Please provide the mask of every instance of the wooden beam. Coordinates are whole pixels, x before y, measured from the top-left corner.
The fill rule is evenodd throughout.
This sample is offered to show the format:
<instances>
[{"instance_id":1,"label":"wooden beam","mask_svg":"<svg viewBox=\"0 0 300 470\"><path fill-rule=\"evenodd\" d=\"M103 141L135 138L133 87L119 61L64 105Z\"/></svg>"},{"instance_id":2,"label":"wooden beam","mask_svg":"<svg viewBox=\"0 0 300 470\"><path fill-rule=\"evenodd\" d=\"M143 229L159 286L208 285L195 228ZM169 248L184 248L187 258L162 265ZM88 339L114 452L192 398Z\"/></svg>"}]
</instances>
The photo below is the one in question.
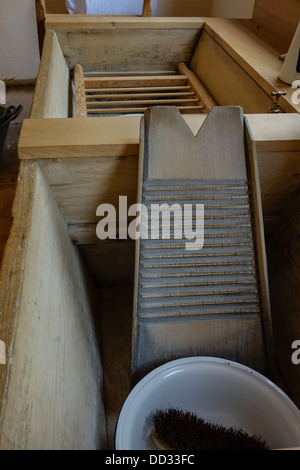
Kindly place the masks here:
<instances>
[{"instance_id":1,"label":"wooden beam","mask_svg":"<svg viewBox=\"0 0 300 470\"><path fill-rule=\"evenodd\" d=\"M65 30L72 31L77 30L84 31L88 30L119 29L202 29L204 22L201 18L193 17L144 17L122 16L80 15L63 15L48 14L45 23L46 30Z\"/></svg>"},{"instance_id":2,"label":"wooden beam","mask_svg":"<svg viewBox=\"0 0 300 470\"><path fill-rule=\"evenodd\" d=\"M66 222L41 171L37 162L22 162L13 210L13 224L4 257L0 274L0 337L6 343L7 365L0 365L0 450L60 450L96 450L105 448L106 422L101 392L103 376L93 316L97 311L98 305L97 290L68 234ZM82 401L83 396L89 398Z\"/></svg>"},{"instance_id":3,"label":"wooden beam","mask_svg":"<svg viewBox=\"0 0 300 470\"><path fill-rule=\"evenodd\" d=\"M87 111L85 91L84 78L84 74L82 66L79 64L74 67L74 75L75 97L75 117L78 118L82 118L87 117Z\"/></svg>"},{"instance_id":4,"label":"wooden beam","mask_svg":"<svg viewBox=\"0 0 300 470\"><path fill-rule=\"evenodd\" d=\"M98 117L77 119L24 119L22 127L18 147L19 159L60 158L102 156L119 156L138 155L140 116L117 116L115 117ZM272 114L246 115L255 141L258 152L283 152L300 151L299 125L300 119L299 114L287 114L283 113L278 115ZM185 115L184 118L196 133L207 117L203 115Z\"/></svg>"},{"instance_id":5,"label":"wooden beam","mask_svg":"<svg viewBox=\"0 0 300 470\"><path fill-rule=\"evenodd\" d=\"M18 149L20 159L47 158L83 157L102 156L125 156L138 154L139 138L139 126L140 118L132 116L128 117L110 117L71 119L28 119L23 122Z\"/></svg>"},{"instance_id":6,"label":"wooden beam","mask_svg":"<svg viewBox=\"0 0 300 470\"><path fill-rule=\"evenodd\" d=\"M143 92L147 93L151 91L158 92L173 92L177 93L186 91L191 90L191 86L181 85L175 86L152 86L130 87L119 87L101 88L101 92L106 92L104 93L111 92ZM99 93L100 89L98 88L90 88L86 90L87 98L94 95L88 95L91 93Z\"/></svg>"},{"instance_id":7,"label":"wooden beam","mask_svg":"<svg viewBox=\"0 0 300 470\"><path fill-rule=\"evenodd\" d=\"M36 17L38 36L39 46L40 56L42 55L42 51L45 34L45 21L46 15L45 0L35 0L35 5Z\"/></svg>"},{"instance_id":8,"label":"wooden beam","mask_svg":"<svg viewBox=\"0 0 300 470\"><path fill-rule=\"evenodd\" d=\"M248 93L244 93L245 97L241 96L238 104L244 107L244 113L250 114L243 102L252 99L253 102L258 99L265 102L261 92L264 91L267 99L273 91L287 91L286 96L281 96L279 100L280 108L285 112L289 113L300 112L300 104L293 103L293 94L295 90L278 79L282 64L279 55L287 51L277 48L280 46L270 44L271 40L268 37L268 43L264 35L265 32L263 28L257 29L251 20L237 20L221 18L207 18L205 24L205 31L213 40L213 49L206 49L207 54L214 54L215 61L226 63L220 83L220 87L234 86L231 92L233 98L236 94L235 89L242 85L239 84L244 82L243 90L247 89ZM200 49L204 44L204 39L208 40L202 36L199 42ZM256 94L252 89L251 78L256 89ZM265 106L264 113L268 113L268 105ZM222 101L218 100L220 105L227 104ZM202 73L200 70L199 79L204 82L201 77ZM248 77L243 76L242 72L246 72ZM230 100L230 93L226 91L227 96ZM234 84L235 78L238 78L238 83ZM256 103L256 109L258 110L259 103ZM234 71L234 76L230 77L232 71ZM214 81L213 75L210 84ZM206 47L210 46L207 42ZM200 68L203 65L199 63Z\"/></svg>"},{"instance_id":9,"label":"wooden beam","mask_svg":"<svg viewBox=\"0 0 300 470\"><path fill-rule=\"evenodd\" d=\"M206 89L200 81L196 74L190 70L188 66L183 62L178 63L178 70L184 75L188 78L188 82L196 95L200 101L204 103L206 112L209 112L213 107L217 105L213 98Z\"/></svg>"},{"instance_id":10,"label":"wooden beam","mask_svg":"<svg viewBox=\"0 0 300 470\"><path fill-rule=\"evenodd\" d=\"M143 17L151 17L152 15L152 0L144 0L143 5Z\"/></svg>"},{"instance_id":11,"label":"wooden beam","mask_svg":"<svg viewBox=\"0 0 300 470\"><path fill-rule=\"evenodd\" d=\"M91 88L103 88L108 87L112 88L117 87L142 87L163 86L167 86L186 85L187 81L187 77L178 74L172 76L168 75L142 76L136 76L104 77L86 77L84 80L85 87L87 91Z\"/></svg>"},{"instance_id":12,"label":"wooden beam","mask_svg":"<svg viewBox=\"0 0 300 470\"><path fill-rule=\"evenodd\" d=\"M126 113L124 114L137 113L135 114L144 113L150 106L146 107L127 107L111 108L107 108L89 109L88 112L90 114L119 114ZM177 106L177 110L178 109L182 112L190 113L197 112L201 111L204 107L205 106L200 106L196 105L198 106Z\"/></svg>"},{"instance_id":13,"label":"wooden beam","mask_svg":"<svg viewBox=\"0 0 300 470\"><path fill-rule=\"evenodd\" d=\"M47 31L45 36L42 56L37 80L34 93L30 117L35 119L38 118L67 118L69 114L69 87L70 83L69 70L67 65L55 31Z\"/></svg>"},{"instance_id":14,"label":"wooden beam","mask_svg":"<svg viewBox=\"0 0 300 470\"><path fill-rule=\"evenodd\" d=\"M95 94L86 94L87 104L90 104L90 100L97 99L105 99L109 97L111 99L124 99L135 98L133 99L139 98L143 99L150 98L161 98L162 94L160 93L152 93L150 87L150 92L146 93L135 93L136 89L137 88L133 88L134 92L122 93L118 93L114 94L114 90L109 89L109 96L108 93L96 94L100 92L97 88ZM185 91L181 92L176 90L173 92L164 92L163 97L172 98L176 97L178 98L187 97L191 97L195 94L191 91ZM101 92L103 91L101 88Z\"/></svg>"}]
</instances>

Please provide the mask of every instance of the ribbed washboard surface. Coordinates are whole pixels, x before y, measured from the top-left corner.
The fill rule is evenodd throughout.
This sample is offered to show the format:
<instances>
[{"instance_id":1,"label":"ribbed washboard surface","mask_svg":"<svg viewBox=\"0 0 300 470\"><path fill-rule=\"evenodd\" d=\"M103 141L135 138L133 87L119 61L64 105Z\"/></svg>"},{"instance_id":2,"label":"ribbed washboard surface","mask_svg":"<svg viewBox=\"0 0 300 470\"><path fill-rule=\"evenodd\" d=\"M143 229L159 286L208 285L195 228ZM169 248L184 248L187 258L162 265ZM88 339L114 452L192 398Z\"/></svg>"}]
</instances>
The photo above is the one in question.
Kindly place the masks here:
<instances>
[{"instance_id":1,"label":"ribbed washboard surface","mask_svg":"<svg viewBox=\"0 0 300 470\"><path fill-rule=\"evenodd\" d=\"M264 325L269 313L264 311L268 292L266 279L261 280L257 260L257 250L252 209L252 186L249 182L244 141L243 116L239 107L216 107L210 113L196 137L191 132L175 108L154 108L146 113L141 134L139 200L144 208L142 237L137 241L133 349L133 372L138 378L161 363L181 357L192 355L211 355L238 361L265 373L265 362ZM185 218L185 207L192 208L192 218ZM203 223L201 208L204 214L204 227Z\"/></svg>"},{"instance_id":2,"label":"ribbed washboard surface","mask_svg":"<svg viewBox=\"0 0 300 470\"><path fill-rule=\"evenodd\" d=\"M205 181L201 182L189 181L168 181L163 185L158 179L144 184L142 201L148 210L149 220L148 227L151 227L151 204L177 205L203 203L205 218L204 229L205 242L202 249L193 250L198 240L174 239L174 225L176 237L180 235L180 223L182 219L179 212L177 219L171 221L170 240L164 238L163 229L168 229L168 225L161 224L159 240L141 240L140 263L139 315L140 319L146 318L169 317L224 314L252 314L260 311L248 193L247 181ZM194 209L193 220L183 221L187 228L196 231L196 215ZM176 235L176 223L178 228Z\"/></svg>"}]
</instances>

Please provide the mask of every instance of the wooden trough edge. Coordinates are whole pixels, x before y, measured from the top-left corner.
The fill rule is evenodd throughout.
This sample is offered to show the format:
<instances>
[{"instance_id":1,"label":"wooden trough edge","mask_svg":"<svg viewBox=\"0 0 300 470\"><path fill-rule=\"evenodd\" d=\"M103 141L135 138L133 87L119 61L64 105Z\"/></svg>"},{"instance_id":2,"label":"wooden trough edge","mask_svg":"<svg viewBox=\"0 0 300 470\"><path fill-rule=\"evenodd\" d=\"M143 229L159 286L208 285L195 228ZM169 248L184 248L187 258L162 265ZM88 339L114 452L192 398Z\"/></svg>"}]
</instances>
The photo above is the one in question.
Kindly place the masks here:
<instances>
[{"instance_id":1,"label":"wooden trough edge","mask_svg":"<svg viewBox=\"0 0 300 470\"><path fill-rule=\"evenodd\" d=\"M137 156L139 147L139 136L140 116L114 116L109 117L101 117L74 119L66 118L31 119L24 119L22 127L18 147L18 154L20 159L37 159L112 156ZM283 114L277 115L273 114L265 115L256 114L252 115L246 115L258 152L275 151L300 151L300 139L299 132L300 116L296 114ZM193 130L198 130L204 121L207 115L192 115L186 114L184 117Z\"/></svg>"}]
</instances>

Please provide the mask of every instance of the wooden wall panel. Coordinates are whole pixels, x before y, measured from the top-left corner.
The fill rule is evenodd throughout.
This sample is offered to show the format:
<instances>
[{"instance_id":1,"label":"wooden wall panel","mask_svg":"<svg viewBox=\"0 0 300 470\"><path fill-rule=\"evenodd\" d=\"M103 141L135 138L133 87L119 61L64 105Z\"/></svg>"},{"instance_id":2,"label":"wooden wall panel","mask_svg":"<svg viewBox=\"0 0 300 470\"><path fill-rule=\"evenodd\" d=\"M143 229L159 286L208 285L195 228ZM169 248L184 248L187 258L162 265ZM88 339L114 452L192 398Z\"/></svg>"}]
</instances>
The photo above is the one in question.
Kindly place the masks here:
<instances>
[{"instance_id":1,"label":"wooden wall panel","mask_svg":"<svg viewBox=\"0 0 300 470\"><path fill-rule=\"evenodd\" d=\"M199 42L191 60L190 65L191 70L196 74L205 87L212 96L219 106L237 105L242 107L245 114L258 113L268 113L269 108L272 104L272 99L240 66L206 31L203 31Z\"/></svg>"},{"instance_id":2,"label":"wooden wall panel","mask_svg":"<svg viewBox=\"0 0 300 470\"><path fill-rule=\"evenodd\" d=\"M145 30L135 25L135 29L95 30L73 30L67 31L57 30L57 35L69 67L71 70L78 62L82 65L85 72L90 71L94 72L133 71L163 71L176 70L178 63L188 61L199 37L199 29L157 29Z\"/></svg>"},{"instance_id":3,"label":"wooden wall panel","mask_svg":"<svg viewBox=\"0 0 300 470\"><path fill-rule=\"evenodd\" d=\"M256 0L253 12L253 19L264 28L282 40L288 48L296 30L300 16L300 4L299 0L271 0Z\"/></svg>"},{"instance_id":4,"label":"wooden wall panel","mask_svg":"<svg viewBox=\"0 0 300 470\"><path fill-rule=\"evenodd\" d=\"M77 450L105 448L106 424L101 394L102 386L102 371L97 340L94 315L98 306L97 293L93 282L87 272L76 247L71 242L64 219L36 162L23 162L13 210L14 222L5 253L0 276L0 336L6 342L7 364L1 365L0 384L1 399L0 446L1 450Z\"/></svg>"},{"instance_id":5,"label":"wooden wall panel","mask_svg":"<svg viewBox=\"0 0 300 470\"><path fill-rule=\"evenodd\" d=\"M41 166L48 181L58 204L68 224L91 223L95 223L100 220L96 215L97 207L101 204L113 204L117 209L119 204L119 196L127 196L128 200L128 207L132 204L136 202L137 180L137 157L98 157L82 159L78 158L61 159L53 161L49 160L44 160L40 161Z\"/></svg>"},{"instance_id":6,"label":"wooden wall panel","mask_svg":"<svg viewBox=\"0 0 300 470\"><path fill-rule=\"evenodd\" d=\"M48 31L45 37L39 72L34 93L30 117L34 119L41 118L65 118L69 116L70 96L70 84L69 71L56 35L55 31Z\"/></svg>"}]
</instances>

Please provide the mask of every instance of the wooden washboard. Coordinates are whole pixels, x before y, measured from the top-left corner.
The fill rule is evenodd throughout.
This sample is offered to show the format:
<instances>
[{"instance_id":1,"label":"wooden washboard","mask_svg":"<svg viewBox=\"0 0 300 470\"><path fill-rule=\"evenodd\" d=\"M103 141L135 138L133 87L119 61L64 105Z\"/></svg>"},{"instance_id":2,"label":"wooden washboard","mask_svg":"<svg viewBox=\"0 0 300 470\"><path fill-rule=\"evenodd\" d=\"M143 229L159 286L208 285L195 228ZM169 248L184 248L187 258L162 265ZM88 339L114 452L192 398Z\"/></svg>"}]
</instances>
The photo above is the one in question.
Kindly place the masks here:
<instances>
[{"instance_id":1,"label":"wooden washboard","mask_svg":"<svg viewBox=\"0 0 300 470\"><path fill-rule=\"evenodd\" d=\"M273 361L271 319L260 192L255 147L247 122L240 107L214 107L205 120L197 135L193 134L178 110L174 107L153 107L145 112L141 125L140 164L138 191L138 201L149 208L151 204L204 204L205 219L203 248L196 251L185 250L186 239L138 239L136 243L136 264L134 304L132 368L133 380L137 380L158 365L182 357L200 355L220 357L239 362L269 376L273 375Z\"/></svg>"}]
</instances>

